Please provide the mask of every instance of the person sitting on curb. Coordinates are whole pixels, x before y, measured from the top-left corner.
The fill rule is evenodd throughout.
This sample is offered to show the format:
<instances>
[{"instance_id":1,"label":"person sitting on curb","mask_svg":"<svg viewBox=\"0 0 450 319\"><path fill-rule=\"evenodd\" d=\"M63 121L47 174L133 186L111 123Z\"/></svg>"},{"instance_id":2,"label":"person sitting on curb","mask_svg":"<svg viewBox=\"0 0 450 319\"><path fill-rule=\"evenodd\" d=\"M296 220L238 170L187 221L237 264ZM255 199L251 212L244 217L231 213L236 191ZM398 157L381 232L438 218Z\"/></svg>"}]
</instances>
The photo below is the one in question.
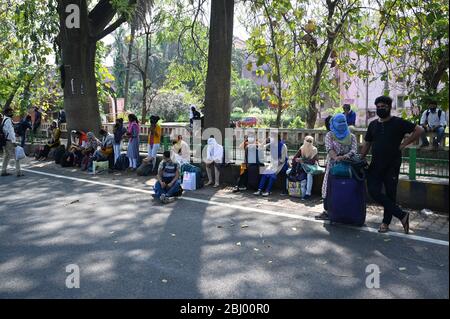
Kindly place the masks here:
<instances>
[{"instance_id":1,"label":"person sitting on curb","mask_svg":"<svg viewBox=\"0 0 450 319\"><path fill-rule=\"evenodd\" d=\"M93 132L88 132L87 135L87 142L85 148L83 148L81 152L83 157L81 164L81 169L84 171L88 169L88 167L89 161L93 154L101 143L95 136Z\"/></svg>"},{"instance_id":2,"label":"person sitting on curb","mask_svg":"<svg viewBox=\"0 0 450 319\"><path fill-rule=\"evenodd\" d=\"M57 147L61 144L60 142L61 132L59 128L58 127L58 123L57 121L53 121L49 129L51 131L52 137L44 147L44 149L40 151L36 157L37 160L46 160L51 150L52 149Z\"/></svg>"},{"instance_id":3,"label":"person sitting on curb","mask_svg":"<svg viewBox=\"0 0 450 319\"><path fill-rule=\"evenodd\" d=\"M271 193L272 188L277 178L278 173L283 175L281 176L285 176L287 171L289 167L288 160L288 150L286 145L282 139L280 134L276 137L271 137L269 143L262 147L266 149L270 149L270 162L269 166L261 167L261 180L258 189L258 191L253 194L259 196L268 197ZM284 185L283 190L283 194L287 194L286 185Z\"/></svg>"},{"instance_id":4,"label":"person sitting on curb","mask_svg":"<svg viewBox=\"0 0 450 319\"><path fill-rule=\"evenodd\" d=\"M177 140L173 142L172 149L172 161L177 161L177 156L180 156L184 162L190 162L190 148L188 144L182 139L182 135L177 135Z\"/></svg>"},{"instance_id":5,"label":"person sitting on curb","mask_svg":"<svg viewBox=\"0 0 450 319\"><path fill-rule=\"evenodd\" d=\"M163 203L168 203L173 201L175 196L180 193L181 189L181 185L179 180L180 176L179 169L179 165L171 160L171 155L170 151L165 151L163 155L163 159L160 164L158 170L157 181L154 188L155 194L151 196L155 199L159 199Z\"/></svg>"},{"instance_id":6,"label":"person sitting on curb","mask_svg":"<svg viewBox=\"0 0 450 319\"><path fill-rule=\"evenodd\" d=\"M208 177L208 182L204 185L207 186L214 184L214 188L220 187L220 167L223 162L224 150L222 145L218 144L216 140L212 134L207 142L208 144L207 150L206 169ZM215 170L214 174L215 180L215 184L212 177L212 170L213 166Z\"/></svg>"},{"instance_id":7,"label":"person sitting on curb","mask_svg":"<svg viewBox=\"0 0 450 319\"><path fill-rule=\"evenodd\" d=\"M63 159L64 164L61 165L66 166L81 166L81 161L83 157L82 151L86 146L88 140L85 132L78 130L71 130L71 143L69 148Z\"/></svg>"},{"instance_id":8,"label":"person sitting on curb","mask_svg":"<svg viewBox=\"0 0 450 319\"><path fill-rule=\"evenodd\" d=\"M101 145L100 143L101 148L95 151L92 157L90 158L88 167L90 172L92 169L92 165L94 161L98 162L103 161L108 161L109 157L114 155L113 154L114 135L110 133L103 129L102 128L99 132L101 137Z\"/></svg>"},{"instance_id":9,"label":"person sitting on curb","mask_svg":"<svg viewBox=\"0 0 450 319\"><path fill-rule=\"evenodd\" d=\"M237 182L237 184L233 190L234 193L247 190L248 182L248 152L249 138L246 134L244 137L244 141L239 145L239 149L244 150L244 161L245 162L240 165L240 173ZM252 136L252 140L253 142L253 138Z\"/></svg>"},{"instance_id":10,"label":"person sitting on curb","mask_svg":"<svg viewBox=\"0 0 450 319\"><path fill-rule=\"evenodd\" d=\"M318 164L318 151L314 144L314 138L311 136L307 136L304 138L304 142L294 157L292 161L292 166L297 165L301 167L304 171L303 165L310 165L314 167ZM301 181L302 200L306 200L310 199L312 191L313 181L313 176L312 172L306 172L306 179Z\"/></svg>"}]
</instances>

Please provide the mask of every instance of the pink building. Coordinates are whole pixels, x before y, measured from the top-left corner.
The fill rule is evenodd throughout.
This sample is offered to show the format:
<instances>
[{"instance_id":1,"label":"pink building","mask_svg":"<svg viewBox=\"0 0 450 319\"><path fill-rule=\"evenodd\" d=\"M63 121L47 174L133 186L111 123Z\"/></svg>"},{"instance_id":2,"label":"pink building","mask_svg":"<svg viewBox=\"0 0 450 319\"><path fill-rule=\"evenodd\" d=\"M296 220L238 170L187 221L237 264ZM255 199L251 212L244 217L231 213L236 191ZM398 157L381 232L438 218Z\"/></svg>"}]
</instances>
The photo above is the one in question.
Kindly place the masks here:
<instances>
[{"instance_id":1,"label":"pink building","mask_svg":"<svg viewBox=\"0 0 450 319\"><path fill-rule=\"evenodd\" d=\"M392 114L400 116L405 110L409 115L412 110L411 107L413 105L409 99L405 99L407 92L406 83L394 79L387 81L381 80L379 75L383 73L385 69L382 63L373 63L373 61L365 57L360 57L360 61L353 51L350 56L354 61L358 61L360 70L365 70L369 69L372 75L368 82L357 77L351 77L337 68L336 67L335 74L339 82L340 92L340 107L344 104L350 104L352 108L357 114L356 126L360 127L364 127L374 119L376 118L376 108L374 104L376 97L384 94L385 90L389 90L389 95L393 100ZM345 82L349 82L349 87L345 86ZM420 110L414 108L414 113Z\"/></svg>"}]
</instances>

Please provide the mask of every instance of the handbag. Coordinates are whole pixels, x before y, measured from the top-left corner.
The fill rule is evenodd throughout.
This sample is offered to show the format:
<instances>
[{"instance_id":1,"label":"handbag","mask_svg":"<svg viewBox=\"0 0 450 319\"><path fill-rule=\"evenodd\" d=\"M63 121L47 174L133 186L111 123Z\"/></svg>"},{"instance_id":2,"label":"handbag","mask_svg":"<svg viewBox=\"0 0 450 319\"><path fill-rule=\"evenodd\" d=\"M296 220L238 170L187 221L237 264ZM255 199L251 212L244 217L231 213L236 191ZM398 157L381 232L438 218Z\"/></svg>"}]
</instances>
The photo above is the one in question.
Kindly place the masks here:
<instances>
[{"instance_id":1,"label":"handbag","mask_svg":"<svg viewBox=\"0 0 450 319\"><path fill-rule=\"evenodd\" d=\"M15 149L15 158L16 160L20 160L26 157L25 151L24 150L21 146L17 146Z\"/></svg>"},{"instance_id":2,"label":"handbag","mask_svg":"<svg viewBox=\"0 0 450 319\"><path fill-rule=\"evenodd\" d=\"M350 159L345 160L342 162L349 164L352 172L352 177L360 181L363 181L366 177L366 171L368 167L368 163L367 163L366 159L361 158L360 154L356 154L352 156L351 155Z\"/></svg>"},{"instance_id":3,"label":"handbag","mask_svg":"<svg viewBox=\"0 0 450 319\"><path fill-rule=\"evenodd\" d=\"M288 195L291 197L301 198L302 197L301 182L295 182L287 181L287 185Z\"/></svg>"},{"instance_id":4,"label":"handbag","mask_svg":"<svg viewBox=\"0 0 450 319\"><path fill-rule=\"evenodd\" d=\"M303 170L308 174L316 175L323 174L325 171L326 170L322 167L316 164L313 165L304 163L302 165Z\"/></svg>"},{"instance_id":5,"label":"handbag","mask_svg":"<svg viewBox=\"0 0 450 319\"><path fill-rule=\"evenodd\" d=\"M183 179L182 188L186 190L192 190L190 191L196 190L196 173L190 172L185 171L183 175Z\"/></svg>"},{"instance_id":6,"label":"handbag","mask_svg":"<svg viewBox=\"0 0 450 319\"><path fill-rule=\"evenodd\" d=\"M351 166L350 164L346 162L341 161L336 163L331 167L330 174L337 177L346 178L352 178L352 171Z\"/></svg>"},{"instance_id":7,"label":"handbag","mask_svg":"<svg viewBox=\"0 0 450 319\"><path fill-rule=\"evenodd\" d=\"M297 164L298 165L295 165L290 169L286 171L287 177L289 181L294 182L299 182L307 178L307 174L306 173L303 169L301 165Z\"/></svg>"}]
</instances>

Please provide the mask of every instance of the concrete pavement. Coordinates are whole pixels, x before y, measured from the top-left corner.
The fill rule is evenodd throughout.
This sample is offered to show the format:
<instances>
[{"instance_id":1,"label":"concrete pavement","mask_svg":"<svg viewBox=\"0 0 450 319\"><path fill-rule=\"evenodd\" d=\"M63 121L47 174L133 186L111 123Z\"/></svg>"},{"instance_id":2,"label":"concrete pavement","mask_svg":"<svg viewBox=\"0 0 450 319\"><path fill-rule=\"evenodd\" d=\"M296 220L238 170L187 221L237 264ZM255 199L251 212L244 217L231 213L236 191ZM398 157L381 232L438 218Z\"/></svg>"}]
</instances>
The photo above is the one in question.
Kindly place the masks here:
<instances>
[{"instance_id":1,"label":"concrete pavement","mask_svg":"<svg viewBox=\"0 0 450 319\"><path fill-rule=\"evenodd\" d=\"M320 207L311 203L306 206L286 198L273 197L270 201L254 198L245 194L232 194L226 189L219 190L203 189L196 192L186 192L186 197L199 200L180 200L165 206L151 200L149 193L152 179L124 174L91 176L74 170L55 167L51 164L30 162L25 178L5 177L0 179L0 298L359 298L448 298L448 225L442 222L447 217L441 216L441 230L427 228L417 229L414 235L439 240L447 245L409 239L405 236L396 237L309 221ZM66 265L77 264L80 270L80 289L66 288ZM368 289L366 267L371 264L378 265L380 272L380 289ZM373 220L369 211L368 226L376 226ZM39 174L39 172L73 179ZM209 201L225 204L208 204Z\"/></svg>"}]
</instances>

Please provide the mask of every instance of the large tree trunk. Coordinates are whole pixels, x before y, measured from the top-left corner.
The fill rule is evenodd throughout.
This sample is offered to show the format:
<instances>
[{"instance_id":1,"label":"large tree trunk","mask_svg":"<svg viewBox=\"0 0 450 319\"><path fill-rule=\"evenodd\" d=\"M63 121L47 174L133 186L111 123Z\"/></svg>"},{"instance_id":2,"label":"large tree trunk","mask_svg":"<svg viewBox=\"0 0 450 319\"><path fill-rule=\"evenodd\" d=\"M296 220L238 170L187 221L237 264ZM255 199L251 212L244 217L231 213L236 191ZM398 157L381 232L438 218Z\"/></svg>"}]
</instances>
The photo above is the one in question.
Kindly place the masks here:
<instances>
[{"instance_id":1,"label":"large tree trunk","mask_svg":"<svg viewBox=\"0 0 450 319\"><path fill-rule=\"evenodd\" d=\"M230 90L231 68L231 59L233 35L234 0L212 0L211 8L210 27L209 49L208 58L208 68L206 81L205 104L205 121L207 127L213 127L219 129L222 133L222 137L225 138L225 128L229 127L230 117Z\"/></svg>"},{"instance_id":2,"label":"large tree trunk","mask_svg":"<svg viewBox=\"0 0 450 319\"><path fill-rule=\"evenodd\" d=\"M62 60L65 69L64 106L66 112L68 131L75 129L86 131L92 131L97 134L100 128L101 124L99 109L95 71L96 40L90 37L90 26L88 18L88 12L86 0L80 1L80 28L66 28L65 21L66 14L64 8L73 1L67 0L61 1L58 9L60 17L60 37Z\"/></svg>"}]
</instances>

